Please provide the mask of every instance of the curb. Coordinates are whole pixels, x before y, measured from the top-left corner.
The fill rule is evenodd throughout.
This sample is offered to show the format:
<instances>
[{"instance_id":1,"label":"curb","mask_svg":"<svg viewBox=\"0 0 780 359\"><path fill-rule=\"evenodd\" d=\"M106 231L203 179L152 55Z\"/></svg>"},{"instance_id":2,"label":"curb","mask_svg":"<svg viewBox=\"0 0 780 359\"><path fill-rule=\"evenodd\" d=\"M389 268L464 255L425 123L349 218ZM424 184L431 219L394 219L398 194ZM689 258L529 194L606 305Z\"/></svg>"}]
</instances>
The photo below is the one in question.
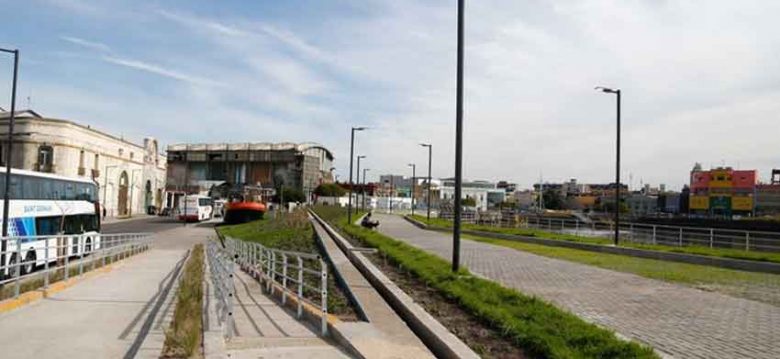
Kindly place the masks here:
<instances>
[{"instance_id":1,"label":"curb","mask_svg":"<svg viewBox=\"0 0 780 359\"><path fill-rule=\"evenodd\" d=\"M631 256L635 257L716 267L735 270L774 274L780 274L780 264L768 262L753 261L673 252L665 252L642 249L609 246L569 241L548 239L524 236L472 230L462 230L462 233L477 236L515 241L548 246L569 248L595 252ZM448 233L452 230L434 226L430 226L408 216L403 216L404 219L421 229Z\"/></svg>"}]
</instances>

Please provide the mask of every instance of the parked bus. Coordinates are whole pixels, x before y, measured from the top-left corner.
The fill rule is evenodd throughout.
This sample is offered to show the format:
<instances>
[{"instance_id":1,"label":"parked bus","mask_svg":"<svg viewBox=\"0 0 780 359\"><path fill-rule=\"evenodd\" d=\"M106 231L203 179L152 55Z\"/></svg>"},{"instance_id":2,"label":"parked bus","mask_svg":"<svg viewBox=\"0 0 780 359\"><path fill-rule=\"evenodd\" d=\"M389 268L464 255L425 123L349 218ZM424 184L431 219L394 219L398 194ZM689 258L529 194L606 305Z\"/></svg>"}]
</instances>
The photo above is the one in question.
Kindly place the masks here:
<instances>
[{"instance_id":1,"label":"parked bus","mask_svg":"<svg viewBox=\"0 0 780 359\"><path fill-rule=\"evenodd\" d=\"M201 195L186 195L180 208L179 220L186 221L184 222L193 221L198 222L202 220L208 220L212 218L213 214L213 202L210 197Z\"/></svg>"},{"instance_id":2,"label":"parked bus","mask_svg":"<svg viewBox=\"0 0 780 359\"><path fill-rule=\"evenodd\" d=\"M56 261L59 252L60 257L80 255L82 251L86 254L100 248L100 206L97 195L97 186L93 181L23 170L12 169L9 190L9 210L8 239L1 240L6 243L6 255L0 254L0 267L5 268L5 263L14 264L22 257L24 264L21 269L21 274L30 273L47 261L51 262ZM35 236L63 235L55 243L51 243L48 258L46 258L45 241ZM0 167L0 197L5 186L5 167ZM83 235L87 235L80 248L78 237L70 237L66 235ZM0 198L0 214L3 210L3 202ZM21 254L17 249L19 245L18 240L21 240ZM55 244L61 247L59 251L52 248Z\"/></svg>"}]
</instances>

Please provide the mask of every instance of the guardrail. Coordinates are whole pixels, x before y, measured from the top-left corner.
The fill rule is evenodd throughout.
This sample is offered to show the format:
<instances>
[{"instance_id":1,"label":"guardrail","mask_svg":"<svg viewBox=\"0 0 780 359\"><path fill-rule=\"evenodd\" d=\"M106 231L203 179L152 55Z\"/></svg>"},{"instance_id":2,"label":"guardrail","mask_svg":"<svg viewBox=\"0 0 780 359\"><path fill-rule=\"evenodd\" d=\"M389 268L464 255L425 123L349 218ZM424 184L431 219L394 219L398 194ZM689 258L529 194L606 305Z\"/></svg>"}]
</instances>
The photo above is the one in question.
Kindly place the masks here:
<instances>
[{"instance_id":1,"label":"guardrail","mask_svg":"<svg viewBox=\"0 0 780 359\"><path fill-rule=\"evenodd\" d=\"M208 241L206 248L207 259L214 290L217 300L216 307L218 320L225 332L226 338L232 338L234 329L233 320L233 302L235 295L235 288L233 279L234 267L235 265L232 256L215 241Z\"/></svg>"},{"instance_id":2,"label":"guardrail","mask_svg":"<svg viewBox=\"0 0 780 359\"><path fill-rule=\"evenodd\" d=\"M266 289L272 296L276 290L280 290L282 304L286 304L288 298L295 298L297 305L297 317L302 318L304 302L320 310L321 314L321 332L324 337L327 333L328 264L321 256L315 254L280 250L266 247L258 243L239 240L226 236L224 240L225 247L229 253L234 254L237 263L246 271L251 272L259 279L266 284Z\"/></svg>"},{"instance_id":3,"label":"guardrail","mask_svg":"<svg viewBox=\"0 0 780 359\"><path fill-rule=\"evenodd\" d=\"M656 244L672 246L702 246L712 248L725 248L738 249L746 251L780 251L780 232L750 231L702 227L688 227L635 223L628 222L620 224L620 239L624 241L648 244ZM530 217L519 226L554 232L601 238L610 238L614 236L614 223L587 223L577 220Z\"/></svg>"},{"instance_id":4,"label":"guardrail","mask_svg":"<svg viewBox=\"0 0 780 359\"><path fill-rule=\"evenodd\" d=\"M87 265L91 271L100 261L100 266L106 265L107 260L112 262L148 249L150 241L150 235L146 233L124 234L94 234L41 236L24 236L4 237L0 238L0 243L5 244L6 251L0 251L0 258L4 258L4 263L0 260L0 285L4 286L13 283L14 287L14 298L19 298L22 282L35 277L43 277L42 289L48 289L53 276L58 279L62 271L61 278L65 280L69 279L73 270L75 275L83 274Z\"/></svg>"}]
</instances>

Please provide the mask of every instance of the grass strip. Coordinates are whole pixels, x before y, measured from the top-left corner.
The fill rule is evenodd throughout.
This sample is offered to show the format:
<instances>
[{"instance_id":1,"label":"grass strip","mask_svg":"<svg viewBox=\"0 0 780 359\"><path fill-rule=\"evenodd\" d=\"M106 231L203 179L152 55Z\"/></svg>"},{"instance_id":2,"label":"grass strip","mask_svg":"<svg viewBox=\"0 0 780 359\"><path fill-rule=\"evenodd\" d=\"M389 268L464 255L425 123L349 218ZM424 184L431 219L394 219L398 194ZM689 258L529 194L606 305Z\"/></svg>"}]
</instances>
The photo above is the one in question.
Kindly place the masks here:
<instances>
[{"instance_id":1,"label":"grass strip","mask_svg":"<svg viewBox=\"0 0 780 359\"><path fill-rule=\"evenodd\" d=\"M680 247L678 246L656 245L622 241L619 246L624 247L669 252L701 255L726 258L776 263L780 263L780 253L749 251L739 249L719 248L712 248L692 245ZM612 240L607 238L581 236L570 234L565 234L529 228L510 228L485 225L464 223L461 228L468 230L487 232L530 237L605 245L612 244ZM432 218L429 222L425 216L416 215L411 216L416 220L438 228L450 229L453 224L450 220L438 218Z\"/></svg>"},{"instance_id":2,"label":"grass strip","mask_svg":"<svg viewBox=\"0 0 780 359\"><path fill-rule=\"evenodd\" d=\"M613 332L589 323L538 298L525 295L494 282L473 276L465 268L454 274L449 262L434 255L373 231L347 223L343 210L331 207L318 207L314 209L323 218L351 237L377 249L382 254L455 302L471 314L498 330L533 357L556 358L656 358L654 352L649 348L634 342L626 342L615 337Z\"/></svg>"},{"instance_id":3,"label":"grass strip","mask_svg":"<svg viewBox=\"0 0 780 359\"><path fill-rule=\"evenodd\" d=\"M172 321L166 333L162 357L167 358L189 358L201 356L199 351L202 341L202 307L204 271L204 251L202 243L194 246L179 282L176 300L176 305Z\"/></svg>"}]
</instances>

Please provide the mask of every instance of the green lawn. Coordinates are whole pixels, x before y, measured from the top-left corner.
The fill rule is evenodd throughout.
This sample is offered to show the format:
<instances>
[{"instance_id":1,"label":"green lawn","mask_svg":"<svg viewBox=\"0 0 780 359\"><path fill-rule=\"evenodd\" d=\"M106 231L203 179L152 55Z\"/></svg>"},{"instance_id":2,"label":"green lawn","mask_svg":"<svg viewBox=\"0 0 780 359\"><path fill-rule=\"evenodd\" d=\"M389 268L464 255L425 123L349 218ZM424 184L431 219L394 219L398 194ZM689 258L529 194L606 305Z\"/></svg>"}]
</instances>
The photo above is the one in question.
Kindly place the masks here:
<instances>
[{"instance_id":1,"label":"green lawn","mask_svg":"<svg viewBox=\"0 0 780 359\"><path fill-rule=\"evenodd\" d=\"M633 342L627 342L616 338L612 332L589 323L540 299L522 294L515 290L504 287L492 281L473 276L465 268L456 273L452 273L450 263L441 258L376 232L346 223L344 211L326 207L317 207L315 211L347 235L378 250L396 264L407 270L422 281L454 301L465 310L494 328L515 343L532 357L557 358L652 358L656 357L651 349Z\"/></svg>"},{"instance_id":2,"label":"green lawn","mask_svg":"<svg viewBox=\"0 0 780 359\"><path fill-rule=\"evenodd\" d=\"M774 253L750 251L746 251L737 249L715 248L696 246L686 246L682 247L659 245L642 244L623 241L620 245L625 247L660 251L702 255L738 259L769 262L780 263L780 253ZM557 233L535 229L525 228L507 228L484 225L472 224L468 224L464 223L461 227L465 230L488 232L556 240L561 240L597 244L611 244L613 240L606 238L599 238ZM414 215L413 218L421 222L436 227L450 229L453 223L447 219L433 218L428 222L426 216Z\"/></svg>"}]
</instances>

